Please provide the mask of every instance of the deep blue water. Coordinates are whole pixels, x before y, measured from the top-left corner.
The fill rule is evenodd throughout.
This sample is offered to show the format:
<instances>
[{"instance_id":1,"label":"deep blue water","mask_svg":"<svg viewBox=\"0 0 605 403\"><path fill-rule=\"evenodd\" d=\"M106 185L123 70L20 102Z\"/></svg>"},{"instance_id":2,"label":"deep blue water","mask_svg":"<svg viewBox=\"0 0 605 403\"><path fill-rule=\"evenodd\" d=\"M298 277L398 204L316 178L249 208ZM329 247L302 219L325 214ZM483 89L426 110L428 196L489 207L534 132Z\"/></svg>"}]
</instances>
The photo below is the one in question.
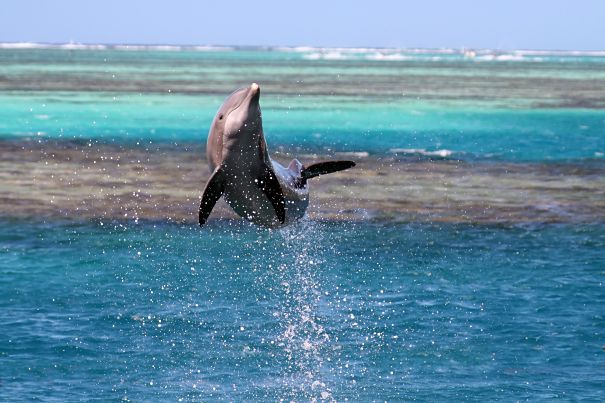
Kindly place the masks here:
<instances>
[{"instance_id":1,"label":"deep blue water","mask_svg":"<svg viewBox=\"0 0 605 403\"><path fill-rule=\"evenodd\" d=\"M206 228L154 223L114 222L37 222L2 218L0 238L0 401L132 400L137 401L262 400L323 398L338 400L436 401L605 400L605 294L604 289L605 225L584 225L486 226L478 225L302 222L284 230L268 231L241 223L214 221Z\"/></svg>"}]
</instances>

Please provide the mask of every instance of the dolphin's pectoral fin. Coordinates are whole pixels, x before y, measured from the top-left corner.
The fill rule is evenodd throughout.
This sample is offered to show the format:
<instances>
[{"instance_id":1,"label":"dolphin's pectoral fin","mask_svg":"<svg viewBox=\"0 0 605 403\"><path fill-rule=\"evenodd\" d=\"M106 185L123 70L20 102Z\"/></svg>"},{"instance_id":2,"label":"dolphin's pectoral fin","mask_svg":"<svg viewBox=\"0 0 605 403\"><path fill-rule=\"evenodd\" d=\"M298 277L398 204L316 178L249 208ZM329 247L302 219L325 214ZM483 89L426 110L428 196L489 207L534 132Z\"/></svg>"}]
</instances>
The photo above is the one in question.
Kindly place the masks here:
<instances>
[{"instance_id":1,"label":"dolphin's pectoral fin","mask_svg":"<svg viewBox=\"0 0 605 403\"><path fill-rule=\"evenodd\" d=\"M199 225L203 226L207 220L214 206L223 193L225 188L225 175L220 166L218 166L208 180L202 196L199 211Z\"/></svg>"},{"instance_id":2,"label":"dolphin's pectoral fin","mask_svg":"<svg viewBox=\"0 0 605 403\"><path fill-rule=\"evenodd\" d=\"M273 170L267 166L264 171L262 178L258 181L258 186L269 199L276 213L279 222L283 224L285 221L285 201L281 186Z\"/></svg>"},{"instance_id":3,"label":"dolphin's pectoral fin","mask_svg":"<svg viewBox=\"0 0 605 403\"><path fill-rule=\"evenodd\" d=\"M351 161L327 161L325 162L321 162L310 165L302 170L301 175L304 181L305 180L318 176L335 172L347 169L356 166L355 162Z\"/></svg>"}]
</instances>

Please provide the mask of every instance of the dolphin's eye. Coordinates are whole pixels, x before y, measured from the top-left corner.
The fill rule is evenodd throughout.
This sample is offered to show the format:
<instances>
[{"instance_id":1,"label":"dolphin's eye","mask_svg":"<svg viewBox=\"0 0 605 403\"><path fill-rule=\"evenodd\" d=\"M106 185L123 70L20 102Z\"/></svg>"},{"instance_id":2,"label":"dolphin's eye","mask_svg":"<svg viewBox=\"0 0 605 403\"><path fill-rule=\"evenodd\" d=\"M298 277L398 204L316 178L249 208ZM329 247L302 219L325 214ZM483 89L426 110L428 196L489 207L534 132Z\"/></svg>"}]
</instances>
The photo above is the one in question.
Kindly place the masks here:
<instances>
[{"instance_id":1,"label":"dolphin's eye","mask_svg":"<svg viewBox=\"0 0 605 403\"><path fill-rule=\"evenodd\" d=\"M220 114L219 116L219 120L222 120L223 118L223 114Z\"/></svg>"}]
</instances>

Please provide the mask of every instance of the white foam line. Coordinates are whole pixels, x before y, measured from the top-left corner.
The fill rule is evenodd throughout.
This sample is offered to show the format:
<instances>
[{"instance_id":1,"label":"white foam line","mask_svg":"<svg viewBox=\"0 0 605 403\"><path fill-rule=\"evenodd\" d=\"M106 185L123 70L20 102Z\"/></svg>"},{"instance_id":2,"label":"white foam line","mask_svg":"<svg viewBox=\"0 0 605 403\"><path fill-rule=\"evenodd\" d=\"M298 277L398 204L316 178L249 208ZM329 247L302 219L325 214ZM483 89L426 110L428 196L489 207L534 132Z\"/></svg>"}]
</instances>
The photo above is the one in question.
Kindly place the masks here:
<instances>
[{"instance_id":1,"label":"white foam line","mask_svg":"<svg viewBox=\"0 0 605 403\"><path fill-rule=\"evenodd\" d=\"M0 49L54 49L77 50L108 50L147 51L147 50L166 51L179 51L183 50L200 51L231 51L236 49L232 47L222 46L200 45L185 46L175 45L139 45L119 44L115 45L97 44L66 43L64 44L39 43L33 42L9 42L7 43L0 43Z\"/></svg>"},{"instance_id":2,"label":"white foam line","mask_svg":"<svg viewBox=\"0 0 605 403\"><path fill-rule=\"evenodd\" d=\"M432 156L444 158L451 156L454 152L452 150L444 149L436 150L432 151L428 151L425 149L418 149L395 148L388 150L392 153L397 154Z\"/></svg>"},{"instance_id":3,"label":"white foam line","mask_svg":"<svg viewBox=\"0 0 605 403\"><path fill-rule=\"evenodd\" d=\"M335 155L342 157L348 157L365 158L369 157L369 153L365 151L360 151L358 152L336 152Z\"/></svg>"},{"instance_id":4,"label":"white foam line","mask_svg":"<svg viewBox=\"0 0 605 403\"><path fill-rule=\"evenodd\" d=\"M468 55L501 57L505 59L512 56L521 57L527 56L592 57L605 57L605 50L530 50L526 49L510 50L462 48L411 48L359 47L325 47L303 46L277 46L275 47L260 47L251 49L260 49L287 52L352 55L363 57L370 55L399 55L403 56L416 54L423 55ZM206 45L166 45L156 44L152 45L140 44L84 44L75 42L59 44L35 42L5 42L0 44L0 49L96 49L145 50L176 51L181 50L206 51L235 51L238 47Z\"/></svg>"}]
</instances>

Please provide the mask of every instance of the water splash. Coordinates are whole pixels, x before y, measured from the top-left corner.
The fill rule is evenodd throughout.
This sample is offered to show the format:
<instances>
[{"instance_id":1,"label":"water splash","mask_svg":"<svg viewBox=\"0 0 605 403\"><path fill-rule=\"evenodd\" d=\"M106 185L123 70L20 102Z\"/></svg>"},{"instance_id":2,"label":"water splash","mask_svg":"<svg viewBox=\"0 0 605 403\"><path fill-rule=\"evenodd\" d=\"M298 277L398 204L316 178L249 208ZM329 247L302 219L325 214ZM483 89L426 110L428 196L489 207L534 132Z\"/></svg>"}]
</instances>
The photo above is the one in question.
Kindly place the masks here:
<instances>
[{"instance_id":1,"label":"water splash","mask_svg":"<svg viewBox=\"0 0 605 403\"><path fill-rule=\"evenodd\" d=\"M273 314L279 322L279 332L275 339L277 346L281 348L287 359L286 373L283 382L293 395L302 395L311 400L333 400L330 387L326 385L325 374L330 371L327 367L330 336L323 323L319 310L322 294L321 269L325 263L326 247L325 237L320 224L306 218L292 226L279 230L282 251L279 256L280 261L274 273L279 283L277 288L282 304Z\"/></svg>"}]
</instances>

